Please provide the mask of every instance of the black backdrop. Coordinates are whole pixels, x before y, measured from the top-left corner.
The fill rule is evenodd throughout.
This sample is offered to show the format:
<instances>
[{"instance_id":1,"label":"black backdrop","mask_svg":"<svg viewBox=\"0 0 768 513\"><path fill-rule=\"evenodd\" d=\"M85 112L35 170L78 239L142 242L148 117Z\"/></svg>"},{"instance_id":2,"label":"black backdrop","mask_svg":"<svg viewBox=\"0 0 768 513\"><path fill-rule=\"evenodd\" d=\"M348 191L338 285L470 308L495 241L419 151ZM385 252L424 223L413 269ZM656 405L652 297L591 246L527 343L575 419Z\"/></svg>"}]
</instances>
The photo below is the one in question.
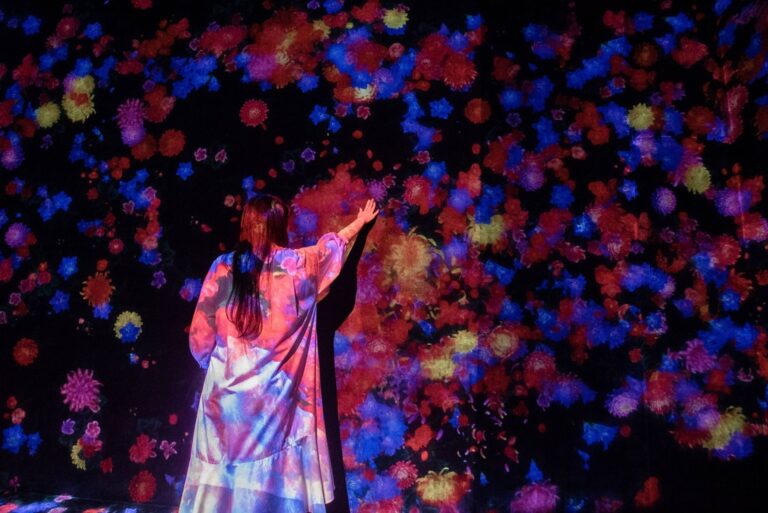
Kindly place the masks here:
<instances>
[{"instance_id":1,"label":"black backdrop","mask_svg":"<svg viewBox=\"0 0 768 513\"><path fill-rule=\"evenodd\" d=\"M241 81L241 73L217 73L219 92L195 91L177 105L162 125L185 131L186 147L178 161L190 160L193 147L226 148L228 163L197 170L187 182L174 177L178 160L158 157L130 168L150 168L160 205L162 269L169 284L159 289L148 287L154 269L139 263L131 232L145 221L125 215L118 219L127 249L120 255L106 255L104 239L85 237L74 228L78 220L99 218L122 202L113 188L103 185L104 202L82 200L90 184L80 176L83 166L67 162L73 134L83 129L69 121L56 127L53 146L40 150L39 134L26 142L22 168L2 171L3 185L18 176L31 186L67 191L74 198L71 208L44 223L35 215L35 199L6 194L2 201L6 213L19 212L38 237L25 271L2 285L2 298L14 291L19 279L42 260L54 269L62 256L77 255L79 272L70 281L82 282L105 257L116 288L110 321L96 319L74 286L70 311L57 315L47 312L51 292L42 288L27 300L30 313L2 326L2 398L15 397L26 412L24 432L39 432L43 441L34 457L0 451L0 482L7 487L14 476L21 476L21 490L71 493L82 496L125 499L137 467L128 461L128 450L141 432L157 440L178 440L178 454L166 462L157 457L150 467L159 483L153 501L174 504L190 452L184 435L192 429L196 396L204 377L188 353L185 331L195 304L179 298L179 289L187 278L201 277L214 257L236 239L236 211L222 204L226 194L239 194L244 176L265 177L270 191L290 199L302 188L330 180L329 169L343 162L357 161L356 175L369 180L380 176L367 165L369 149L389 164L400 163L391 197L400 197L406 177L421 173L424 166L414 161L413 136L403 132L400 123L407 109L400 99L376 100L372 119L344 118L341 131L331 135L307 119L315 104L331 105L331 86L323 80L314 91L301 92L294 86L263 91ZM665 511L759 510L768 473L765 437L753 437L754 454L740 461L719 461L704 449L680 447L670 435L670 419L641 409L623 423L632 428L632 439L592 455L588 472L574 450L584 420L607 418L602 401L568 407L532 408L525 422L515 427L519 450L526 457L512 478L495 472L498 455L476 462L475 471L485 471L489 485L481 486L476 478L465 510L506 510L512 492L522 486L530 459L538 462L552 482L562 485L560 507L565 507L565 497L615 495L630 503L646 475L659 476ZM525 65L521 74L534 77L546 72L554 83L553 98L566 91L564 73L595 53L599 43L612 37L602 20L605 10L650 11L661 17L681 11L701 15L695 30L697 38L712 43L727 16L715 16L709 1L695 8L682 3L660 8L640 2L526 2L523 6L506 2L417 1L408 5L408 30L399 40L414 48L422 37L445 26L462 30L467 14L482 13L488 39L474 53L478 74L470 93L438 90L455 105L454 117L442 123L442 142L430 149L432 161L448 161L453 176L479 159L469 151L469 141L484 143L510 131L498 102L499 83L492 78L491 56L513 51ZM270 18L272 11L255 2L156 2L150 10L133 9L130 2L73 2L73 15L101 23L119 49L129 49L131 39L151 37L160 19L188 19L191 34L199 35L213 19L225 25L231 13L239 12L247 24ZM69 371L77 368L96 369L103 391L99 418L105 454L113 455L114 471L106 475L96 467L84 472L75 470L59 429L69 412L58 391ZM752 123L759 107L753 100L765 92L765 77L748 85L752 94L744 109L745 134L733 144L707 143L702 157L714 174L739 162L749 177L761 174L767 152ZM12 70L25 55L43 53L43 35L54 30L63 6L31 2L2 6L5 17L35 15L42 20L41 34L20 39L18 30L0 29L1 61ZM97 142L91 136L85 146L99 161L127 153L111 118L125 98L140 95L143 77L121 76L95 96L105 140ZM594 200L584 183L620 177L622 142L613 138L606 146L590 148L588 160L567 162L576 180L574 213ZM581 28L567 63L539 62L527 52L522 27L541 22L562 33L571 9ZM626 354L597 346L578 376L603 398L627 372ZM666 80L684 83L686 95L675 107L683 113L693 105L715 105L700 85L713 80L703 63L687 69L661 58L653 69ZM691 194L678 196L678 204L700 222L701 232L736 233L730 220L712 213L712 200ZM508 296L521 302L532 289L546 302L555 302L561 292L540 287L552 270L542 264L519 270ZM129 347L114 339L114 314L124 310L139 311L144 325L137 342L130 347L149 367L128 363ZM702 322L669 311L667 339L649 350L650 360L659 360L667 348L694 337ZM244 101L255 96L271 105L267 131L247 129L235 117ZM764 327L764 317L755 307L765 304L765 286L758 286L732 317ZM483 97L494 103L492 115L487 123L471 124L460 113L467 98ZM735 389L730 402L760 413L757 399L764 394L764 378ZM31 367L16 365L11 348L23 336L37 341L41 351ZM520 192L532 219L548 207L550 188ZM752 278L765 267L764 248L754 243L749 260L740 260L739 270ZM641 170L636 178L640 198L648 198L667 177ZM726 55L736 62L756 32L748 23ZM322 139L329 139L330 154L307 164L296 158L304 146L323 148ZM437 212L422 217L412 208L406 216L421 231L435 230ZM349 296L347 287L326 299L326 313L335 313ZM265 171L295 157L297 169L270 180ZM620 100L626 108L646 100L649 93L628 90ZM592 278L595 262L589 259L568 268ZM566 94L599 100L595 84ZM539 115L520 110L526 135ZM484 184L505 183L501 176L483 170ZM649 211L649 203L626 203L627 212ZM324 359L328 371L331 334L326 333ZM479 412L474 421L490 431L492 424ZM645 311L653 302L637 295L635 304ZM453 453L464 442L457 437L443 453ZM692 284L690 275L677 280L680 290ZM599 297L599 286L589 282L587 292ZM362 141L349 136L356 128L365 131ZM737 355L742 366L754 365L747 356ZM663 243L647 244L649 256ZM12 82L8 73L2 80L3 90ZM170 414L179 415L175 426L167 422ZM285 137L285 144L274 144L276 134ZM183 43L173 51L189 55ZM733 5L725 14L737 13L741 5Z\"/></svg>"}]
</instances>

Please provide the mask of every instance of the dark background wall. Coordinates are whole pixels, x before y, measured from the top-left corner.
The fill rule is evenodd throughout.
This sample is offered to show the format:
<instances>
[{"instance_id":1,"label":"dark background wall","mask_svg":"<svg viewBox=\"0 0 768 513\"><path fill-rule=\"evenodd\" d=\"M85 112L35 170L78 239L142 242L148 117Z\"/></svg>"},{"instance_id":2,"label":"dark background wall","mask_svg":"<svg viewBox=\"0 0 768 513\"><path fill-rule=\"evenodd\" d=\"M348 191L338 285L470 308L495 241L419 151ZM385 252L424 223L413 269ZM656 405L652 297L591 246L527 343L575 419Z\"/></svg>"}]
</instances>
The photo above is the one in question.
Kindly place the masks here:
<instances>
[{"instance_id":1,"label":"dark background wall","mask_svg":"<svg viewBox=\"0 0 768 513\"><path fill-rule=\"evenodd\" d=\"M766 151L766 11L762 3L492 2L414 2L402 5L408 20L400 34L377 17L369 22L354 3L156 2L149 8L124 2L0 3L0 92L0 148L3 152L0 261L0 366L3 409L0 485L8 491L67 492L82 496L175 504L183 482L202 373L188 353L185 331L195 305L196 287L213 258L236 240L237 203L249 194L243 178L263 179L264 190L296 200L291 244L304 245L351 220L366 197L373 194L384 208L357 263L357 305L324 351L335 355L340 444L332 449L344 466L352 511L436 511L441 507L467 511L604 511L633 510L757 511L768 470L766 459L765 245L768 235L761 196ZM319 76L317 87L303 92L293 78L283 88L272 78L253 82L236 59L279 18L287 34L301 25L301 13L332 26L336 8L350 17L306 48L303 74ZM370 30L358 36L387 48L397 41L416 58L413 67L401 56L373 66L405 70L392 96L351 103L334 95L332 44L350 45L359 27ZM186 142L178 155L154 154L145 160L121 139L117 108L130 98L145 98L150 78L170 95L199 80L161 122L144 121L145 130L158 140L170 128L182 132ZM50 128L37 127L35 110L49 100L61 104L64 78L73 72L97 77L93 113L82 123L65 114ZM124 188L143 168L157 198L158 262L145 264L135 236L149 221L144 207L127 214L123 203L136 196ZM213 23L248 27L246 39L211 62L210 70L192 70L190 41L217 30ZM89 369L100 383L97 411L71 411L60 389L76 369ZM114 289L107 318L99 318L80 293L104 260ZM188 21L188 32L158 56L130 55L134 44L153 39L166 22ZM655 124L646 132L656 146L641 164L639 130L622 122L637 104L656 105ZM463 53L477 72L466 88L451 87L452 65L441 59ZM270 110L263 128L245 126L237 116L245 101L262 99ZM141 316L141 332L131 344L115 337L116 316L127 310ZM632 414L620 418L607 404L634 379L640 388ZM72 449L92 421L98 421L101 450L72 458ZM698 157L712 182L699 193L685 180ZM677 205L665 215L653 201L659 186L673 191ZM49 217L39 212L46 199L63 191L71 201ZM464 110L470 100L487 101L488 119L472 121ZM586 122L589 105L616 107L617 123L599 115ZM340 124L336 132L309 117L319 105ZM598 314L594 324L575 314L568 296ZM77 256L77 272L66 278L57 271L63 258ZM446 119L436 116L429 103L443 98L453 109ZM595 221L592 234L579 234L576 219L585 213ZM69 295L69 308L56 313L50 302L58 291ZM678 355L696 337L704 342L703 355ZM606 313L612 299L625 306L623 324ZM350 299L338 290L324 307L331 313ZM417 133L434 127L440 136L417 148ZM604 267L620 289L613 295L601 289ZM647 237L621 228L648 217ZM349 56L347 73L361 79L362 58ZM445 180L432 182L429 162L445 164ZM78 229L82 220L107 226L101 236ZM123 157L127 165L119 179L112 175L110 160ZM427 46L424 37L442 32L452 43ZM727 262L719 248L732 240L739 256ZM155 441L154 457L139 458L142 440ZM680 97L664 104L665 83L679 87ZM59 22L69 16L80 22L71 38ZM572 202L552 201L563 185L573 193ZM670 166L668 157L685 146L690 156ZM433 76L420 81L427 57L436 63ZM500 216L486 237L478 235L491 214ZM505 83L501 60L520 67ZM644 43L658 58L645 62L637 54ZM625 250L618 256L609 253L612 233ZM188 161L195 172L184 181L176 171ZM35 237L15 242L21 222ZM93 54L101 36L112 36L102 53ZM134 58L140 71L134 74L119 71ZM740 189L750 191L749 204L736 205ZM583 260L568 252L566 242L585 251ZM552 133L536 128L543 118L552 120ZM354 115L359 104L371 108L367 119ZM466 173L476 164L480 191ZM675 288L666 296L657 291L667 279ZM73 434L61 432L67 418L75 421ZM693 42L705 44L706 56L696 56ZM25 56L42 69L19 68ZM125 245L117 254L108 249L115 238ZM195 161L196 149L207 148L207 160ZM678 268L665 268L663 258L680 260ZM583 276L582 291L565 280ZM743 131L729 139L728 121ZM573 158L573 146L585 150L585 159ZM430 194L434 200L421 212L418 204ZM607 126L603 141L589 131ZM695 361L714 362L698 373ZM553 332L546 311L561 324ZM151 285L160 270L166 284ZM224 148L227 162L213 160ZM598 198L598 183L609 191Z\"/></svg>"}]
</instances>

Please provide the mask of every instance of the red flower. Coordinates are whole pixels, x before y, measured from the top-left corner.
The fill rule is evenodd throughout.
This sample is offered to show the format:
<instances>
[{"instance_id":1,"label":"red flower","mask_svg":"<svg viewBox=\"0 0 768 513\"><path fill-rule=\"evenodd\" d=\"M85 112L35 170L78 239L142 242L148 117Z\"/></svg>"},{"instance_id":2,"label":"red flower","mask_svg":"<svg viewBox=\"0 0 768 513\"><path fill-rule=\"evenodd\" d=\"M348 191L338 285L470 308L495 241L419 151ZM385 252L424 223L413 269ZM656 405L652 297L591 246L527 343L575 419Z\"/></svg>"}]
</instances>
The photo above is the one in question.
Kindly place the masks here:
<instances>
[{"instance_id":1,"label":"red flower","mask_svg":"<svg viewBox=\"0 0 768 513\"><path fill-rule=\"evenodd\" d=\"M147 103L147 108L145 112L145 116L147 120L156 123L164 121L172 109L175 103L175 97L171 96L165 96L166 88L163 84L158 84L150 91L144 95L144 99Z\"/></svg>"},{"instance_id":2,"label":"red flower","mask_svg":"<svg viewBox=\"0 0 768 513\"><path fill-rule=\"evenodd\" d=\"M146 134L142 141L131 148L131 153L135 160L141 161L146 160L153 156L157 150L157 141L152 135Z\"/></svg>"},{"instance_id":3,"label":"red flower","mask_svg":"<svg viewBox=\"0 0 768 513\"><path fill-rule=\"evenodd\" d=\"M154 497L157 484L155 477L148 470L142 470L134 476L131 479L129 483L129 493L132 500L136 502L148 502Z\"/></svg>"},{"instance_id":4,"label":"red flower","mask_svg":"<svg viewBox=\"0 0 768 513\"><path fill-rule=\"evenodd\" d=\"M263 100L246 100L241 109L239 114L242 123L249 127L263 126L264 121L267 119L269 110L267 105Z\"/></svg>"},{"instance_id":5,"label":"red flower","mask_svg":"<svg viewBox=\"0 0 768 513\"><path fill-rule=\"evenodd\" d=\"M381 14L381 8L378 0L369 0L361 7L356 6L352 7L351 12L352 16L364 24L372 24Z\"/></svg>"},{"instance_id":6,"label":"red flower","mask_svg":"<svg viewBox=\"0 0 768 513\"><path fill-rule=\"evenodd\" d=\"M415 430L413 436L404 444L414 451L416 451L427 446L434 438L435 434L428 424L424 424Z\"/></svg>"},{"instance_id":7,"label":"red flower","mask_svg":"<svg viewBox=\"0 0 768 513\"><path fill-rule=\"evenodd\" d=\"M350 45L348 50L350 59L354 62L355 66L358 70L363 70L372 73L377 70L388 53L388 48L382 45L377 44L367 40L362 39Z\"/></svg>"},{"instance_id":8,"label":"red flower","mask_svg":"<svg viewBox=\"0 0 768 513\"><path fill-rule=\"evenodd\" d=\"M477 75L477 71L472 61L465 55L459 52L455 52L449 56L445 63L443 74L443 82L453 90L459 90L468 86L473 82Z\"/></svg>"},{"instance_id":9,"label":"red flower","mask_svg":"<svg viewBox=\"0 0 768 513\"><path fill-rule=\"evenodd\" d=\"M644 483L642 489L637 492L634 499L635 505L638 509L649 508L655 505L660 498L659 479L654 476L650 476Z\"/></svg>"},{"instance_id":10,"label":"red flower","mask_svg":"<svg viewBox=\"0 0 768 513\"><path fill-rule=\"evenodd\" d=\"M181 153L185 145L185 137L182 131L171 129L165 131L161 137L159 143L159 150L162 155L168 157L172 157Z\"/></svg>"},{"instance_id":11,"label":"red flower","mask_svg":"<svg viewBox=\"0 0 768 513\"><path fill-rule=\"evenodd\" d=\"M428 179L419 175L412 175L406 179L404 183L405 191L403 198L406 202L419 207L419 213L423 215L427 213L434 205L434 191Z\"/></svg>"},{"instance_id":12,"label":"red flower","mask_svg":"<svg viewBox=\"0 0 768 513\"><path fill-rule=\"evenodd\" d=\"M534 351L525 358L524 367L524 379L527 386L534 388L538 388L543 382L553 380L557 374L556 364L553 356L542 351Z\"/></svg>"},{"instance_id":13,"label":"red flower","mask_svg":"<svg viewBox=\"0 0 768 513\"><path fill-rule=\"evenodd\" d=\"M513 63L513 61L503 57L495 56L493 59L493 68L492 75L494 79L507 84L512 84L516 76L520 69L519 65Z\"/></svg>"},{"instance_id":14,"label":"red flower","mask_svg":"<svg viewBox=\"0 0 768 513\"><path fill-rule=\"evenodd\" d=\"M38 348L37 344L34 340L25 337L19 340L14 347L13 354L14 359L19 366L27 366L34 362L38 354Z\"/></svg>"},{"instance_id":15,"label":"red flower","mask_svg":"<svg viewBox=\"0 0 768 513\"><path fill-rule=\"evenodd\" d=\"M156 439L150 439L147 435L143 433L136 438L136 443L131 446L129 450L129 457L132 462L141 464L145 463L148 458L152 457L156 457L156 453L154 450L157 443Z\"/></svg>"},{"instance_id":16,"label":"red flower","mask_svg":"<svg viewBox=\"0 0 768 513\"><path fill-rule=\"evenodd\" d=\"M397 486L402 489L407 488L413 485L418 474L418 471L415 465L409 461L398 461L389 468L388 472L397 482Z\"/></svg>"},{"instance_id":17,"label":"red flower","mask_svg":"<svg viewBox=\"0 0 768 513\"><path fill-rule=\"evenodd\" d=\"M113 469L113 464L112 459L111 457L103 459L100 463L100 468L102 472L102 473L106 474L107 473L112 473Z\"/></svg>"},{"instance_id":18,"label":"red flower","mask_svg":"<svg viewBox=\"0 0 768 513\"><path fill-rule=\"evenodd\" d=\"M705 44L696 41L683 36L681 39L679 48L672 51L672 56L674 60L686 68L690 67L708 54L708 50Z\"/></svg>"},{"instance_id":19,"label":"red flower","mask_svg":"<svg viewBox=\"0 0 768 513\"><path fill-rule=\"evenodd\" d=\"M479 124L488 120L491 114L491 110L490 103L480 98L474 98L468 102L464 110L465 117L474 124Z\"/></svg>"},{"instance_id":20,"label":"red flower","mask_svg":"<svg viewBox=\"0 0 768 513\"><path fill-rule=\"evenodd\" d=\"M67 39L75 36L79 27L80 23L78 19L74 17L66 17L61 19L57 25L56 30L56 36L61 39Z\"/></svg>"},{"instance_id":21,"label":"red flower","mask_svg":"<svg viewBox=\"0 0 768 513\"><path fill-rule=\"evenodd\" d=\"M709 133L715 122L715 117L711 110L706 107L698 106L690 109L685 115L685 122L693 134L698 135L705 135Z\"/></svg>"},{"instance_id":22,"label":"red flower","mask_svg":"<svg viewBox=\"0 0 768 513\"><path fill-rule=\"evenodd\" d=\"M200 39L199 48L207 51L218 57L227 50L234 48L244 39L247 33L246 27L229 25L221 28L217 30L213 30L205 32Z\"/></svg>"},{"instance_id":23,"label":"red flower","mask_svg":"<svg viewBox=\"0 0 768 513\"><path fill-rule=\"evenodd\" d=\"M650 410L658 414L666 414L670 412L674 406L675 396L674 388L676 377L674 373L663 371L653 371L647 382L647 386L643 396L643 400Z\"/></svg>"}]
</instances>

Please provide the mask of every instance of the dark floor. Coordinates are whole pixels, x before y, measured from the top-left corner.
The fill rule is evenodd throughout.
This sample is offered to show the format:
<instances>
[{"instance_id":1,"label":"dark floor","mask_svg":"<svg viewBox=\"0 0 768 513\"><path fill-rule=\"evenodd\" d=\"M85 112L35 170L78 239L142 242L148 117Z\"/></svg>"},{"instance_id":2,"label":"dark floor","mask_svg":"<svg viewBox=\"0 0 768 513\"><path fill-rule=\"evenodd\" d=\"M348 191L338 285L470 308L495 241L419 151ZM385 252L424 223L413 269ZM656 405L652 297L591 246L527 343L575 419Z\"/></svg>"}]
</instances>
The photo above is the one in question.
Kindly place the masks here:
<instances>
[{"instance_id":1,"label":"dark floor","mask_svg":"<svg viewBox=\"0 0 768 513\"><path fill-rule=\"evenodd\" d=\"M173 507L151 504L138 504L114 502L110 502L81 498L72 497L67 495L54 495L24 494L14 496L0 497L0 512L27 513L45 513L49 512L62 513L173 513L177 512L177 507Z\"/></svg>"}]
</instances>

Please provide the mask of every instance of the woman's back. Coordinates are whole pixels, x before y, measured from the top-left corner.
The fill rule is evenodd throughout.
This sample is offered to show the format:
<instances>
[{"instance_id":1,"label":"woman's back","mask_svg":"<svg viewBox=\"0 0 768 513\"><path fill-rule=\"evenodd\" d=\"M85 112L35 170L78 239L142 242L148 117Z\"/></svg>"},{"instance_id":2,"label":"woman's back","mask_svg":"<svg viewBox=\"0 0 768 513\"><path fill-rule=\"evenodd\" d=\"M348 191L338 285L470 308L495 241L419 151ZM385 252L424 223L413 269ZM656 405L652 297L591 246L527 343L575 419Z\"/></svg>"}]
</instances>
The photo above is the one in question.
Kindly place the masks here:
<instances>
[{"instance_id":1,"label":"woman's back","mask_svg":"<svg viewBox=\"0 0 768 513\"><path fill-rule=\"evenodd\" d=\"M287 505L296 503L297 511L316 510L333 498L333 486L324 425L317 359L316 305L341 270L348 239L329 231L315 245L297 249L278 247L266 257L259 278L260 303L262 315L261 333L253 337L239 337L234 323L227 317L227 303L232 287L233 252L220 255L212 264L204 281L190 330L190 350L200 365L207 370L201 394L188 475L189 491L186 486L180 511L232 511L216 502L229 500L240 487L238 500L256 504L243 511L269 503L274 510L289 511ZM206 495L204 508L199 502ZM200 486L208 487L201 494Z\"/></svg>"}]
</instances>

